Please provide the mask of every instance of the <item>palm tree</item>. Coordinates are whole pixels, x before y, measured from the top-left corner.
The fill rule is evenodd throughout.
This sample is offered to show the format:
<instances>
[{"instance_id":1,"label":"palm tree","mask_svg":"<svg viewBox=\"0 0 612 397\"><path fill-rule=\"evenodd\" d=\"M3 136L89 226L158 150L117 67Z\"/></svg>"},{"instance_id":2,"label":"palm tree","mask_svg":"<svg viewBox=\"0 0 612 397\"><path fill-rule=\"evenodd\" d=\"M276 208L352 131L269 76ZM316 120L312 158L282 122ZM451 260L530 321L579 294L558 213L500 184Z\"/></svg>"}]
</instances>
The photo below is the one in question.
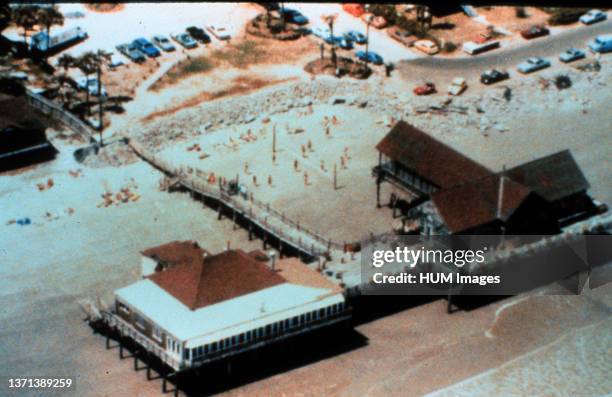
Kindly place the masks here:
<instances>
[{"instance_id":1,"label":"palm tree","mask_svg":"<svg viewBox=\"0 0 612 397\"><path fill-rule=\"evenodd\" d=\"M332 61L334 65L334 68L337 68L337 59L335 49L335 40L334 33L333 29L335 20L337 16L336 14L331 14L333 15L326 15L322 17L325 22L329 26L330 30L330 35L332 39L331 47Z\"/></svg>"},{"instance_id":2,"label":"palm tree","mask_svg":"<svg viewBox=\"0 0 612 397\"><path fill-rule=\"evenodd\" d=\"M50 30L52 26L57 25L63 25L64 21L64 17L62 13L58 10L57 6L52 6L48 7L41 7L37 12L37 19L39 24L45 27L47 36L46 39L46 48L49 49L50 39Z\"/></svg>"},{"instance_id":3,"label":"palm tree","mask_svg":"<svg viewBox=\"0 0 612 397\"><path fill-rule=\"evenodd\" d=\"M63 68L65 74L67 73L68 69L75 66L76 60L74 57L67 53L64 53L58 58L57 63L59 67Z\"/></svg>"},{"instance_id":4,"label":"palm tree","mask_svg":"<svg viewBox=\"0 0 612 397\"><path fill-rule=\"evenodd\" d=\"M89 88L90 75L97 71L97 66L96 55L92 52L86 52L76 59L75 62L76 66L85 74L86 80L85 88L86 96L86 101L87 115L90 116L91 112L89 101L90 97Z\"/></svg>"},{"instance_id":5,"label":"palm tree","mask_svg":"<svg viewBox=\"0 0 612 397\"><path fill-rule=\"evenodd\" d=\"M102 85L101 81L102 73L102 66L106 64L111 61L111 53L106 52L100 49L94 54L94 63L96 68L97 74L97 88L99 111L99 124L98 128L100 136L100 145L103 145L102 135L103 125L103 104Z\"/></svg>"},{"instance_id":6,"label":"palm tree","mask_svg":"<svg viewBox=\"0 0 612 397\"><path fill-rule=\"evenodd\" d=\"M14 9L13 8L12 18L15 24L19 27L23 29L24 42L27 47L27 36L29 31L33 30L33 27L38 23L37 16L38 6L33 6L30 5L26 6L20 6Z\"/></svg>"}]
</instances>

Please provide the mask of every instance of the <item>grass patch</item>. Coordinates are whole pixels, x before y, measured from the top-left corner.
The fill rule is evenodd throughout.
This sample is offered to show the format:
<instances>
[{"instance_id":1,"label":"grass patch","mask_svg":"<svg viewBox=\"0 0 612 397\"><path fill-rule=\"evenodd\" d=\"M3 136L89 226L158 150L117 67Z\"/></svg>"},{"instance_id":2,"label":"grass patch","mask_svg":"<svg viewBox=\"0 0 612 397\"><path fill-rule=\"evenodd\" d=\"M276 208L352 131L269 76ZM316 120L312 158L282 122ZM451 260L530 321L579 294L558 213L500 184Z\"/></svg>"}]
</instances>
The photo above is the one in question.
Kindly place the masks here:
<instances>
[{"instance_id":1,"label":"grass patch","mask_svg":"<svg viewBox=\"0 0 612 397\"><path fill-rule=\"evenodd\" d=\"M213 62L206 57L200 56L202 57L190 58L185 60L172 67L167 73L150 87L151 90L156 91L168 85L171 85L176 83L182 79L195 74L205 73L211 71L215 66Z\"/></svg>"},{"instance_id":2,"label":"grass patch","mask_svg":"<svg viewBox=\"0 0 612 397\"><path fill-rule=\"evenodd\" d=\"M251 40L247 40L226 49L213 51L212 57L220 61L226 62L237 68L246 68L250 65L264 62L268 58L268 53L255 41Z\"/></svg>"}]
</instances>

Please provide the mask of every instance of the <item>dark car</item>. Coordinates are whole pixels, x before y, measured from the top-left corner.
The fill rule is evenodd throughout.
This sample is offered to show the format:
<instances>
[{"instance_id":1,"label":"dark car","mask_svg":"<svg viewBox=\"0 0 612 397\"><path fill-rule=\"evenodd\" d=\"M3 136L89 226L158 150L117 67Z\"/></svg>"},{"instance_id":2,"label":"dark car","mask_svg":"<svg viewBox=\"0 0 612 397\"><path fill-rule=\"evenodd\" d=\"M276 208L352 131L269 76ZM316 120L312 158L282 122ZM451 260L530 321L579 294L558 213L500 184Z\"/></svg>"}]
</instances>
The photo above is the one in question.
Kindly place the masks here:
<instances>
[{"instance_id":1,"label":"dark car","mask_svg":"<svg viewBox=\"0 0 612 397\"><path fill-rule=\"evenodd\" d=\"M289 9L283 8L279 13L283 16L284 16L286 22L293 23L299 25L304 25L308 23L309 21L306 17L297 10L293 9Z\"/></svg>"},{"instance_id":2,"label":"dark car","mask_svg":"<svg viewBox=\"0 0 612 397\"><path fill-rule=\"evenodd\" d=\"M523 38L527 39L531 39L547 35L550 33L548 28L545 27L540 25L534 25L527 29L521 31L520 33Z\"/></svg>"},{"instance_id":3,"label":"dark car","mask_svg":"<svg viewBox=\"0 0 612 397\"><path fill-rule=\"evenodd\" d=\"M352 30L351 31L345 32L344 35L345 38L357 44L365 44L367 40L366 36L358 31Z\"/></svg>"},{"instance_id":4,"label":"dark car","mask_svg":"<svg viewBox=\"0 0 612 397\"><path fill-rule=\"evenodd\" d=\"M346 37L342 36L333 36L329 35L324 38L325 42L331 45L336 45L341 48L349 50L353 48L353 42L347 39Z\"/></svg>"},{"instance_id":5,"label":"dark car","mask_svg":"<svg viewBox=\"0 0 612 397\"><path fill-rule=\"evenodd\" d=\"M506 71L501 71L494 69L486 71L482 73L480 79L481 83L486 84L486 85L501 81L509 78L509 73Z\"/></svg>"},{"instance_id":6,"label":"dark car","mask_svg":"<svg viewBox=\"0 0 612 397\"><path fill-rule=\"evenodd\" d=\"M133 46L151 58L157 57L161 55L161 52L149 41L144 38L139 38L135 40L134 40L132 44Z\"/></svg>"},{"instance_id":7,"label":"dark car","mask_svg":"<svg viewBox=\"0 0 612 397\"><path fill-rule=\"evenodd\" d=\"M209 35L204 31L204 29L193 26L186 28L186 32L194 39L204 44L210 43L211 39Z\"/></svg>"},{"instance_id":8,"label":"dark car","mask_svg":"<svg viewBox=\"0 0 612 397\"><path fill-rule=\"evenodd\" d=\"M365 62L365 61L370 62L374 64L379 65L383 64L383 58L379 55L376 53L370 51L369 50L367 54L363 51L357 51L355 55L356 55L358 59Z\"/></svg>"}]
</instances>

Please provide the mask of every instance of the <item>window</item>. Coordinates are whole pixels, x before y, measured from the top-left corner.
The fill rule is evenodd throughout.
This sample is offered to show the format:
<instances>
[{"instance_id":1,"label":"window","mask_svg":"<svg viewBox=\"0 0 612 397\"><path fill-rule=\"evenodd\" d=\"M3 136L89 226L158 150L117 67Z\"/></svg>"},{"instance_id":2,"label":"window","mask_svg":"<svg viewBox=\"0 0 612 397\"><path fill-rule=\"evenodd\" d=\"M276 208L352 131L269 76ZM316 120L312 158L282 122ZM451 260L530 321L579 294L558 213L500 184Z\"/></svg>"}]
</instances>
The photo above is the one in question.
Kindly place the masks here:
<instances>
[{"instance_id":1,"label":"window","mask_svg":"<svg viewBox=\"0 0 612 397\"><path fill-rule=\"evenodd\" d=\"M184 359L189 360L190 356L190 351L189 349L185 349L184 354Z\"/></svg>"},{"instance_id":2,"label":"window","mask_svg":"<svg viewBox=\"0 0 612 397\"><path fill-rule=\"evenodd\" d=\"M134 313L134 324L141 330L145 330L146 328L146 322L143 317L136 313Z\"/></svg>"},{"instance_id":3,"label":"window","mask_svg":"<svg viewBox=\"0 0 612 397\"><path fill-rule=\"evenodd\" d=\"M298 327L299 319L297 316L293 318L292 322L292 326L296 327L297 325Z\"/></svg>"},{"instance_id":4,"label":"window","mask_svg":"<svg viewBox=\"0 0 612 397\"><path fill-rule=\"evenodd\" d=\"M163 334L160 328L153 326L152 333L153 338L159 342L161 343L163 340Z\"/></svg>"},{"instance_id":5,"label":"window","mask_svg":"<svg viewBox=\"0 0 612 397\"><path fill-rule=\"evenodd\" d=\"M271 325L266 325L265 330L265 335L271 335L272 328Z\"/></svg>"},{"instance_id":6,"label":"window","mask_svg":"<svg viewBox=\"0 0 612 397\"><path fill-rule=\"evenodd\" d=\"M310 312L306 314L306 322L310 322L311 318L311 314Z\"/></svg>"},{"instance_id":7,"label":"window","mask_svg":"<svg viewBox=\"0 0 612 397\"><path fill-rule=\"evenodd\" d=\"M251 340L251 332L250 330L246 332L246 340L249 341Z\"/></svg>"},{"instance_id":8,"label":"window","mask_svg":"<svg viewBox=\"0 0 612 397\"><path fill-rule=\"evenodd\" d=\"M342 302L338 304L338 310L341 311L342 311L344 306L343 303L344 302Z\"/></svg>"},{"instance_id":9,"label":"window","mask_svg":"<svg viewBox=\"0 0 612 397\"><path fill-rule=\"evenodd\" d=\"M272 330L273 334L276 334L278 331L278 323L274 323L272 326Z\"/></svg>"},{"instance_id":10,"label":"window","mask_svg":"<svg viewBox=\"0 0 612 397\"><path fill-rule=\"evenodd\" d=\"M197 352L197 348L193 348L191 352L192 357L194 358L198 356Z\"/></svg>"},{"instance_id":11,"label":"window","mask_svg":"<svg viewBox=\"0 0 612 397\"><path fill-rule=\"evenodd\" d=\"M245 339L245 334L243 333L242 332L239 336L238 341L240 344L244 343Z\"/></svg>"},{"instance_id":12,"label":"window","mask_svg":"<svg viewBox=\"0 0 612 397\"><path fill-rule=\"evenodd\" d=\"M290 319L286 319L285 322L285 329L289 329L290 325Z\"/></svg>"},{"instance_id":13,"label":"window","mask_svg":"<svg viewBox=\"0 0 612 397\"><path fill-rule=\"evenodd\" d=\"M237 339L236 341L236 336L232 336L231 339L231 345L234 346L236 345Z\"/></svg>"},{"instance_id":14,"label":"window","mask_svg":"<svg viewBox=\"0 0 612 397\"><path fill-rule=\"evenodd\" d=\"M307 321L305 316L303 313L300 317L300 324L304 324L305 322L306 321Z\"/></svg>"},{"instance_id":15,"label":"window","mask_svg":"<svg viewBox=\"0 0 612 397\"><path fill-rule=\"evenodd\" d=\"M211 352L213 352L217 351L218 344L217 342L213 342L211 345Z\"/></svg>"},{"instance_id":16,"label":"window","mask_svg":"<svg viewBox=\"0 0 612 397\"><path fill-rule=\"evenodd\" d=\"M198 349L198 356L201 356L203 353L203 346L199 346Z\"/></svg>"},{"instance_id":17,"label":"window","mask_svg":"<svg viewBox=\"0 0 612 397\"><path fill-rule=\"evenodd\" d=\"M127 315L131 314L130 313L130 309L125 305L118 301L117 302L117 306L119 311Z\"/></svg>"},{"instance_id":18,"label":"window","mask_svg":"<svg viewBox=\"0 0 612 397\"><path fill-rule=\"evenodd\" d=\"M320 309L319 310L319 318L321 318L325 317L325 310L326 309L322 308Z\"/></svg>"},{"instance_id":19,"label":"window","mask_svg":"<svg viewBox=\"0 0 612 397\"><path fill-rule=\"evenodd\" d=\"M222 350L225 348L225 340L221 340L219 343L219 349Z\"/></svg>"},{"instance_id":20,"label":"window","mask_svg":"<svg viewBox=\"0 0 612 397\"><path fill-rule=\"evenodd\" d=\"M208 354L209 352L210 345L208 344L204 346L204 354Z\"/></svg>"},{"instance_id":21,"label":"window","mask_svg":"<svg viewBox=\"0 0 612 397\"><path fill-rule=\"evenodd\" d=\"M335 314L337 313L337 305L335 304L333 305L332 306L332 313Z\"/></svg>"},{"instance_id":22,"label":"window","mask_svg":"<svg viewBox=\"0 0 612 397\"><path fill-rule=\"evenodd\" d=\"M327 316L330 316L332 312L331 307L327 306L329 307L326 308Z\"/></svg>"}]
</instances>

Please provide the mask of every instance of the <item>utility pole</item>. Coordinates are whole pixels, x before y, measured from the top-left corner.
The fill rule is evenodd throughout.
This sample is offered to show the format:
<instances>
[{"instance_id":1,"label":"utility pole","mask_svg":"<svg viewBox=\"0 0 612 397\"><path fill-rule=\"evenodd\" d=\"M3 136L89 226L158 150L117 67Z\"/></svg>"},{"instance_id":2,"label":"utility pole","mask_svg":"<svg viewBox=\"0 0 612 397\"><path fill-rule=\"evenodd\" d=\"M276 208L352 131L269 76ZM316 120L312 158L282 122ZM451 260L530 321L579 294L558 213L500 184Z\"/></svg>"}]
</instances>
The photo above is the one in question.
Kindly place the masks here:
<instances>
[{"instance_id":1,"label":"utility pole","mask_svg":"<svg viewBox=\"0 0 612 397\"><path fill-rule=\"evenodd\" d=\"M276 153L276 124L274 124L273 129L273 133L272 150L273 154Z\"/></svg>"},{"instance_id":2,"label":"utility pole","mask_svg":"<svg viewBox=\"0 0 612 397\"><path fill-rule=\"evenodd\" d=\"M369 44L369 33L371 21L371 17L367 19L366 28L366 34L365 53L365 64L367 70L367 65L369 57L368 58Z\"/></svg>"},{"instance_id":3,"label":"utility pole","mask_svg":"<svg viewBox=\"0 0 612 397\"><path fill-rule=\"evenodd\" d=\"M333 186L334 190L337 190L337 163L334 163L333 172Z\"/></svg>"}]
</instances>

